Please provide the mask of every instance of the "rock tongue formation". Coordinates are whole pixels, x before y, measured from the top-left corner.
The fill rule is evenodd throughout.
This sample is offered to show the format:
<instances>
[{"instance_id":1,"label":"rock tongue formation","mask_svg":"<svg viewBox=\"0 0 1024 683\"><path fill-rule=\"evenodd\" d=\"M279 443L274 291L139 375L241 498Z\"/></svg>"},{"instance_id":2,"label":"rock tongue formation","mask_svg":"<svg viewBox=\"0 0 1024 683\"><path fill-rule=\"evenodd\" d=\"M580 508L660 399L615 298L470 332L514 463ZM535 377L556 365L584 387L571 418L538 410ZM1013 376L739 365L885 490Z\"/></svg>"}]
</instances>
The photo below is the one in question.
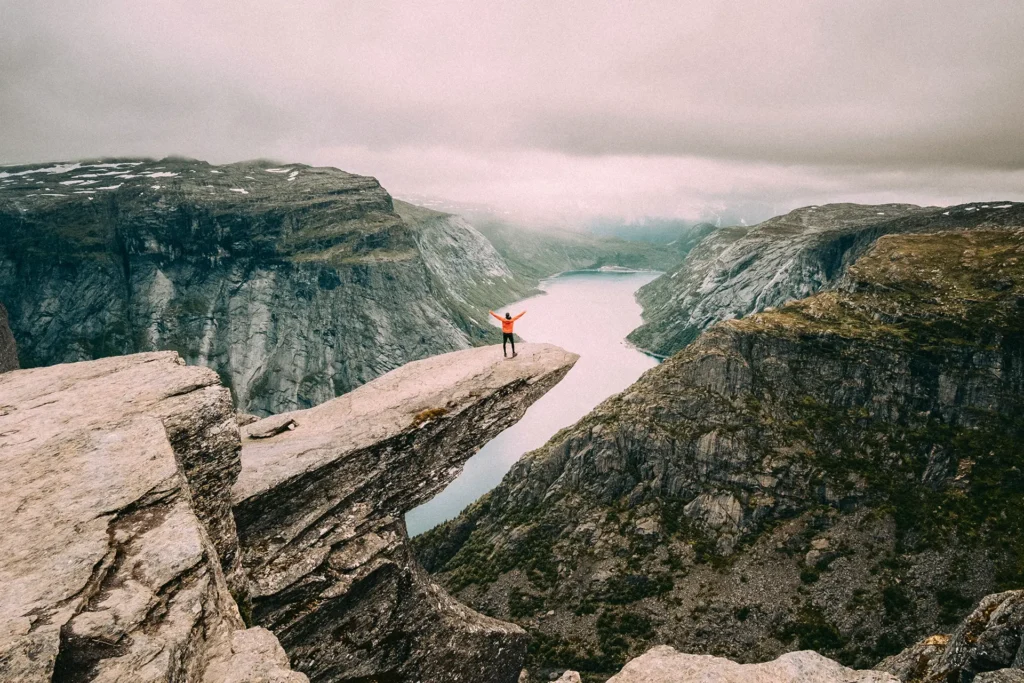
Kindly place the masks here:
<instances>
[{"instance_id":1,"label":"rock tongue formation","mask_svg":"<svg viewBox=\"0 0 1024 683\"><path fill-rule=\"evenodd\" d=\"M7 305L24 366L32 367L158 349L176 350L189 363L214 368L232 392L239 410L263 415L317 405L416 358L457 350L496 337L485 315L466 304L476 293L490 297L489 305L519 298L528 287L514 277L484 237L459 220L404 220L395 212L391 196L374 179L327 168L254 162L215 166L200 161L170 158L158 161L118 159L44 166L6 167L0 170L0 300Z\"/></svg>"},{"instance_id":2,"label":"rock tongue formation","mask_svg":"<svg viewBox=\"0 0 1024 683\"><path fill-rule=\"evenodd\" d=\"M834 204L801 208L751 227L737 226L719 229L703 240L680 265L638 291L645 324L630 334L629 339L642 348L667 356L675 353L716 322L742 316L799 299L835 285L849 266L882 235L960 229L981 226L1012 226L1024 224L1024 203L994 202L942 208L895 204L876 205Z\"/></svg>"},{"instance_id":3,"label":"rock tongue formation","mask_svg":"<svg viewBox=\"0 0 1024 683\"><path fill-rule=\"evenodd\" d=\"M516 681L525 652L525 634L517 627L478 614L454 601L425 575L411 554L402 514L432 497L457 475L466 459L487 441L518 420L530 404L559 382L578 357L550 345L526 345L516 360L505 362L494 347L468 350L411 363L341 397L311 409L264 419L243 428L242 473L234 489L234 506L246 572L251 577L254 621L275 631L296 666L316 681L415 680L430 681Z\"/></svg>"},{"instance_id":4,"label":"rock tongue formation","mask_svg":"<svg viewBox=\"0 0 1024 683\"><path fill-rule=\"evenodd\" d=\"M289 669L289 657L319 680L515 681L525 654L525 633L517 627L480 615L455 601L429 579L412 556L401 515L442 489L481 445L520 418L527 407L562 378L578 357L549 345L527 345L515 361L504 362L495 346L469 350L409 364L347 395L312 409L247 424L243 448L229 394L210 369L185 365L174 352L159 352L4 373L0 378L0 452L5 475L0 482L0 517L6 524L0 540L0 679L7 681L186 681L208 683L300 683L308 678ZM245 628L238 603L258 621L278 632L288 650L264 627Z\"/></svg>"},{"instance_id":5,"label":"rock tongue formation","mask_svg":"<svg viewBox=\"0 0 1024 683\"><path fill-rule=\"evenodd\" d=\"M174 353L154 353L2 374L0 378L0 449L4 474L0 482L0 519L5 520L0 549L0 679L7 681L186 681L272 680L230 678L224 671L261 672L283 682L302 682L306 677L292 672L272 636L261 629L246 631L230 591L245 592L228 492L239 471L239 441L230 397L211 370L184 366Z\"/></svg>"},{"instance_id":6,"label":"rock tongue formation","mask_svg":"<svg viewBox=\"0 0 1024 683\"><path fill-rule=\"evenodd\" d=\"M665 642L684 652L711 652L745 661L767 660L792 649L815 649L862 669L924 636L942 631L986 593L1024 584L1024 243L1024 229L975 229L969 231L883 237L853 266L842 286L775 310L715 325L694 343L518 463L491 494L455 521L416 540L425 566L463 602L528 627L538 643L535 666L611 673L646 646Z\"/></svg>"}]
</instances>

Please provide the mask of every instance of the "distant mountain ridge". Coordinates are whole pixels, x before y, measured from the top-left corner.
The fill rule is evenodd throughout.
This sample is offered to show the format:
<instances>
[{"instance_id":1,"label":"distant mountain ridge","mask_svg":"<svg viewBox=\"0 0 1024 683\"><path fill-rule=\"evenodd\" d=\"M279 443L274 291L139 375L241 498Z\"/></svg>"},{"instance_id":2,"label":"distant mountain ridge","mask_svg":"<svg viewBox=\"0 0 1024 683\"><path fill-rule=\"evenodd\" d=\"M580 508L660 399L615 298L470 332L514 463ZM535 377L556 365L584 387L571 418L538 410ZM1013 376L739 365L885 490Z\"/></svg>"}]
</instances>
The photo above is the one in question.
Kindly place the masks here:
<instances>
[{"instance_id":1,"label":"distant mountain ridge","mask_svg":"<svg viewBox=\"0 0 1024 683\"><path fill-rule=\"evenodd\" d=\"M804 207L753 226L733 226L715 230L688 253L686 259L640 290L637 297L643 308L644 324L629 335L629 340L644 350L667 357L683 348L714 323L774 307L835 285L848 266L882 235L911 232L940 231L980 226L1020 224L1024 211L1024 204L1009 202L980 202L952 207L922 207L906 204L863 205L853 204L833 204Z\"/></svg>"}]
</instances>

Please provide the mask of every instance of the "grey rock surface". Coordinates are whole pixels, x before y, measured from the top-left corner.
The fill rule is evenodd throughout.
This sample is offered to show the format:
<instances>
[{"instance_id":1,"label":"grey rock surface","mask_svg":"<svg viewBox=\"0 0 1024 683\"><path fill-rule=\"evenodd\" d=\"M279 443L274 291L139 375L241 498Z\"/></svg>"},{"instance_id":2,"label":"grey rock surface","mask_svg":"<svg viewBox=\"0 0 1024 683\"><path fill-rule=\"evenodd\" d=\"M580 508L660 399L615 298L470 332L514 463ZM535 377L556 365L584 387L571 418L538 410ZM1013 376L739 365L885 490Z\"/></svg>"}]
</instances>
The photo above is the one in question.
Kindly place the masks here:
<instances>
[{"instance_id":1,"label":"grey rock surface","mask_svg":"<svg viewBox=\"0 0 1024 683\"><path fill-rule=\"evenodd\" d=\"M676 353L714 323L782 305L836 285L848 267L882 235L1000 225L1024 224L1024 204L993 202L942 208L896 204L874 205L838 204L804 207L751 227L735 226L716 230L693 249L682 263L639 291L637 297L644 309L644 324L629 335L630 341L645 349L664 356Z\"/></svg>"},{"instance_id":2,"label":"grey rock surface","mask_svg":"<svg viewBox=\"0 0 1024 683\"><path fill-rule=\"evenodd\" d=\"M512 275L486 239L458 218L444 216L405 220L395 212L391 196L374 179L327 168L254 162L216 166L193 160L170 158L157 161L119 159L45 166L5 167L0 173L0 300L6 302L24 366L31 367L157 349L175 349L188 363L214 368L232 392L238 410L262 415L310 407L345 392L411 360L497 340L497 334L486 320L486 309L517 298L529 288ZM477 309L465 303L485 296L491 300Z\"/></svg>"},{"instance_id":3,"label":"grey rock surface","mask_svg":"<svg viewBox=\"0 0 1024 683\"><path fill-rule=\"evenodd\" d=\"M19 364L17 348L13 335L9 326L6 308L0 302L0 373L5 372L19 368Z\"/></svg>"},{"instance_id":4,"label":"grey rock surface","mask_svg":"<svg viewBox=\"0 0 1024 683\"><path fill-rule=\"evenodd\" d=\"M242 472L234 488L234 506L246 572L251 579L254 621L276 633L295 666L316 681L410 680L437 681L515 681L520 672L527 642L521 628L478 614L455 601L430 580L411 554L402 514L430 498L456 477L466 459L494 436L518 420L530 404L559 382L578 357L554 346L527 344L515 360L504 360L498 347L471 349L410 363L338 398L311 409L274 416L243 427Z\"/></svg>"},{"instance_id":5,"label":"grey rock surface","mask_svg":"<svg viewBox=\"0 0 1024 683\"><path fill-rule=\"evenodd\" d=\"M239 439L230 397L211 370L185 366L175 353L161 352L6 373L0 376L0 446L5 474L0 480L0 517L5 525L0 544L0 679L7 681L93 680L98 681L202 681L216 683L226 679L213 674L232 654L232 641L249 639L231 592L244 597L247 581L242 577L229 492L239 470ZM239 651L237 661L257 670L287 670L287 660L262 663L263 653ZM298 683L306 678L294 676L274 679Z\"/></svg>"},{"instance_id":6,"label":"grey rock surface","mask_svg":"<svg viewBox=\"0 0 1024 683\"><path fill-rule=\"evenodd\" d=\"M872 671L858 671L847 668L813 651L801 651L784 654L775 660L756 664L739 664L727 659L705 655L682 654L667 646L658 646L628 663L621 672L609 679L609 683L896 683L897 679L889 674Z\"/></svg>"}]
</instances>

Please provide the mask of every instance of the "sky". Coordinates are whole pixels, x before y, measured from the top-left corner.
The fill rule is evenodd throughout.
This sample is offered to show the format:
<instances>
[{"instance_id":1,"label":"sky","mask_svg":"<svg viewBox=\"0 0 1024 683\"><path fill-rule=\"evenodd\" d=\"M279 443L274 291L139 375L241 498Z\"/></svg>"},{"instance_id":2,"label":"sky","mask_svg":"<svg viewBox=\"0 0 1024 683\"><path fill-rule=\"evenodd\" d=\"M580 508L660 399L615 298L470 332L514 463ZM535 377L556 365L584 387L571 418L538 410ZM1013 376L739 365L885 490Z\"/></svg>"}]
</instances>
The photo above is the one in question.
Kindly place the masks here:
<instances>
[{"instance_id":1,"label":"sky","mask_svg":"<svg viewBox=\"0 0 1024 683\"><path fill-rule=\"evenodd\" d=\"M737 210L755 219L807 204L841 201L946 204L973 200L1024 199L1024 3L1005 0L798 0L578 2L551 0L414 2L106 1L0 0L0 165L118 155L183 155L220 163L256 158L332 166L377 177L394 196L481 207L524 220L577 222L599 217L707 217Z\"/></svg>"}]
</instances>

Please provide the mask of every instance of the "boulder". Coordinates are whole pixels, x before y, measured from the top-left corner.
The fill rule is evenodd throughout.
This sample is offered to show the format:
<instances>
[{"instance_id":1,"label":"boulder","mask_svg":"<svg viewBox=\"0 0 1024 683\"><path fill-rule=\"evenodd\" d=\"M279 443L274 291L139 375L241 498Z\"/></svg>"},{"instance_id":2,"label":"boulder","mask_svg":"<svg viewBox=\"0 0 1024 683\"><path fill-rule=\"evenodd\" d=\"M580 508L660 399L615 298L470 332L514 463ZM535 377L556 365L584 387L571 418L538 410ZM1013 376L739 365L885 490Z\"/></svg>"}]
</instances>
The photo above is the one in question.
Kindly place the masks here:
<instances>
[{"instance_id":1,"label":"boulder","mask_svg":"<svg viewBox=\"0 0 1024 683\"><path fill-rule=\"evenodd\" d=\"M433 583L412 555L403 519L405 512L430 499L457 476L466 460L489 440L518 420L533 402L556 384L574 364L578 356L548 344L525 345L516 360L506 361L496 346L450 353L405 365L343 396L307 410L282 414L243 426L242 472L232 491L245 571L251 580L254 621L276 633L295 666L316 681L387 680L516 682L525 656L526 634L518 627L479 614L462 605Z\"/></svg>"},{"instance_id":2,"label":"boulder","mask_svg":"<svg viewBox=\"0 0 1024 683\"><path fill-rule=\"evenodd\" d=\"M658 646L630 662L616 675L609 679L609 683L724 683L894 683L899 680L889 674L875 671L857 671L845 667L813 651L803 651L787 653L772 661L756 664L739 664L727 659L706 655L683 654L668 646Z\"/></svg>"},{"instance_id":3,"label":"boulder","mask_svg":"<svg viewBox=\"0 0 1024 683\"><path fill-rule=\"evenodd\" d=\"M978 606L957 628L951 636L934 636L882 661L875 669L892 673L905 682L927 681L937 683L949 681L1013 681L1016 674L995 672L1024 669L1024 589L988 595L981 600Z\"/></svg>"},{"instance_id":4,"label":"boulder","mask_svg":"<svg viewBox=\"0 0 1024 683\"><path fill-rule=\"evenodd\" d=\"M12 372L0 375L0 452L4 474L0 482L0 517L6 526L0 540L0 681L94 680L99 681L304 681L304 676L288 673L288 662L260 634L247 632L231 592L244 599L248 585L241 571L229 490L239 472L239 438L230 396L210 369L187 367L174 352L160 352ZM238 677L245 670L264 674Z\"/></svg>"}]
</instances>

